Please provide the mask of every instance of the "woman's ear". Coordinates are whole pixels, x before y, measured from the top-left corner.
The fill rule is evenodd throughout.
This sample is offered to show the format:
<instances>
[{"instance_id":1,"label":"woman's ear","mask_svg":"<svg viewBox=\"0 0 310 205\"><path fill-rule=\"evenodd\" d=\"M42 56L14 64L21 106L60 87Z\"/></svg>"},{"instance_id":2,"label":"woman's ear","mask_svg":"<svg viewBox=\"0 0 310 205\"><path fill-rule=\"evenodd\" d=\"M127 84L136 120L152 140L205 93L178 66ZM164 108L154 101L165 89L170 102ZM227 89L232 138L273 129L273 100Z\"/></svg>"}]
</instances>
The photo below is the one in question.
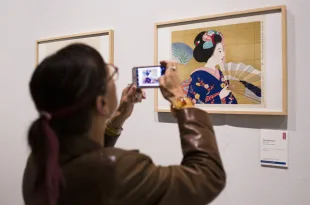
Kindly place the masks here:
<instances>
[{"instance_id":1,"label":"woman's ear","mask_svg":"<svg viewBox=\"0 0 310 205\"><path fill-rule=\"evenodd\" d=\"M105 116L109 115L110 112L109 107L108 105L106 96L98 96L96 100L96 109L98 113L99 114L103 116Z\"/></svg>"}]
</instances>

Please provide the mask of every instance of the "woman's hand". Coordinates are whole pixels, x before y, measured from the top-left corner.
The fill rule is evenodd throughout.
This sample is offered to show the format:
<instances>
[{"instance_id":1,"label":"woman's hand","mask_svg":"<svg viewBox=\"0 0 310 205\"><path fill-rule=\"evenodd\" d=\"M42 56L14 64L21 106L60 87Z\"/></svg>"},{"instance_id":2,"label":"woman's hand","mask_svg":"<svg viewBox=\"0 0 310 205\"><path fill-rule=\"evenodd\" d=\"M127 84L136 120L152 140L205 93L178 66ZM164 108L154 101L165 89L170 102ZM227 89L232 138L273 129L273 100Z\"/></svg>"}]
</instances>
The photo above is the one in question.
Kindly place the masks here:
<instances>
[{"instance_id":1,"label":"woman's hand","mask_svg":"<svg viewBox=\"0 0 310 205\"><path fill-rule=\"evenodd\" d=\"M185 96L185 95L181 86L181 82L179 77L176 71L177 67L176 63L172 61L161 61L160 64L165 67L166 67L166 70L164 75L160 77L159 81L160 85L160 89L162 93L163 97L171 103Z\"/></svg>"},{"instance_id":2,"label":"woman's hand","mask_svg":"<svg viewBox=\"0 0 310 205\"><path fill-rule=\"evenodd\" d=\"M142 89L137 88L134 84L130 84L123 90L121 98L120 103L116 111L113 115L111 119L111 123L113 127L118 128L122 127L123 123L130 117L133 111L134 105L136 103L141 102L143 98L144 99L146 98L145 93Z\"/></svg>"},{"instance_id":3,"label":"woman's hand","mask_svg":"<svg viewBox=\"0 0 310 205\"><path fill-rule=\"evenodd\" d=\"M227 89L228 87L228 85L222 89L219 94L220 99L226 98L231 92L232 91Z\"/></svg>"}]
</instances>

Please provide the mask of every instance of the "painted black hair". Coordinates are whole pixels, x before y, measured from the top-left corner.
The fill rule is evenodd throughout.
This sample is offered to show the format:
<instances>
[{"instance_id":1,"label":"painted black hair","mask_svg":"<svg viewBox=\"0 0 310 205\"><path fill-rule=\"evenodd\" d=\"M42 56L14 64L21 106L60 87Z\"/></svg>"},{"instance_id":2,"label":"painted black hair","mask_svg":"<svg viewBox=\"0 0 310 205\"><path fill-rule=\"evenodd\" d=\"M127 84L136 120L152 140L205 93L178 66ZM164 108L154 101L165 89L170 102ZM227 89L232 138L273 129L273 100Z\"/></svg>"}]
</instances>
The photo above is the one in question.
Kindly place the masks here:
<instances>
[{"instance_id":1,"label":"painted black hair","mask_svg":"<svg viewBox=\"0 0 310 205\"><path fill-rule=\"evenodd\" d=\"M107 76L106 64L98 51L91 47L83 44L72 44L60 50L54 54L46 58L38 65L33 74L29 85L32 98L37 110L41 114L39 118L33 122L28 133L28 142L31 149L31 155L36 165L38 175L36 182L36 187L39 192L44 191L47 202L51 205L56 205L62 178L58 162L59 148L59 143L67 137L82 136L90 130L91 124L91 113L98 95L102 95L106 94Z\"/></svg>"},{"instance_id":2,"label":"painted black hair","mask_svg":"<svg viewBox=\"0 0 310 205\"><path fill-rule=\"evenodd\" d=\"M202 38L203 36L206 32L204 31L202 32L200 32L196 37L194 41L195 46L196 45L194 49L193 54L194 57L197 62L206 62L210 59L214 52L216 44L220 43L222 42L222 38L221 35L217 34L214 34L214 38L215 44L214 46L208 49L203 49L203 46L204 42Z\"/></svg>"}]
</instances>

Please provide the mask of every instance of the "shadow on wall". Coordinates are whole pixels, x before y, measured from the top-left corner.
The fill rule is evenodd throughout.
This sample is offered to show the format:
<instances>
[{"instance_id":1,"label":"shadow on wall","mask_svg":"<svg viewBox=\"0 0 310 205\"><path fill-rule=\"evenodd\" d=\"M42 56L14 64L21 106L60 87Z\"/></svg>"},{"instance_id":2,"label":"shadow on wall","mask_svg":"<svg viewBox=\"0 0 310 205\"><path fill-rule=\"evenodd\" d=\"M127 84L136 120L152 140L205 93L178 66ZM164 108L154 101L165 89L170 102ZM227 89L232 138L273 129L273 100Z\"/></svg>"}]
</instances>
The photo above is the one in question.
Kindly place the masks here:
<instances>
[{"instance_id":1,"label":"shadow on wall","mask_svg":"<svg viewBox=\"0 0 310 205\"><path fill-rule=\"evenodd\" d=\"M213 125L215 126L228 125L236 127L242 127L258 129L287 129L287 116L266 116L244 115L225 115L213 114L212 116L211 114ZM170 114L172 113L158 113L158 120L159 122L170 123L177 123L176 119Z\"/></svg>"},{"instance_id":2,"label":"shadow on wall","mask_svg":"<svg viewBox=\"0 0 310 205\"><path fill-rule=\"evenodd\" d=\"M287 72L288 80L287 78L288 100L288 116L271 116L249 115L229 115L215 114L211 115L214 126L228 125L234 127L260 129L274 129L294 131L296 130L296 99L298 98L296 88L296 51L295 44L296 40L295 36L295 18L292 13L288 10L287 17L287 23L290 27L287 28L288 33L287 60ZM158 113L158 122L173 123L177 123L176 119L169 113Z\"/></svg>"}]
</instances>

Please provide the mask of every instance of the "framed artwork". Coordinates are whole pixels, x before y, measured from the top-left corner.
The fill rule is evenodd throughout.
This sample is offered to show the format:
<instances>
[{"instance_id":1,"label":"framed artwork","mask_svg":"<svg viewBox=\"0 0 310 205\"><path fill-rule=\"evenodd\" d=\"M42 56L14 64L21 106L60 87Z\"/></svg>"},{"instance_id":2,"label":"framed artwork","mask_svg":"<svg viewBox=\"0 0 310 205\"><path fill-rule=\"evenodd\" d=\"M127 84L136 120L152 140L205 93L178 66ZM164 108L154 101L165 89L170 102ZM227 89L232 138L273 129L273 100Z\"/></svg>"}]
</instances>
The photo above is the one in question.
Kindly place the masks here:
<instances>
[{"instance_id":1,"label":"framed artwork","mask_svg":"<svg viewBox=\"0 0 310 205\"><path fill-rule=\"evenodd\" d=\"M105 31L100 31L88 33L77 34L50 38L38 40L36 43L36 65L40 62L46 57L54 53L64 47L70 44L75 43L84 43L96 49L103 57L105 61L109 63L113 63L114 59L114 41L113 30L103 30Z\"/></svg>"},{"instance_id":2,"label":"framed artwork","mask_svg":"<svg viewBox=\"0 0 310 205\"><path fill-rule=\"evenodd\" d=\"M155 23L155 47L154 58L156 64L161 60L168 59L176 61L178 65L177 71L181 79L181 84L184 92L193 102L196 106L211 113L224 114L282 115L287 115L287 45L286 6L281 6L270 7L194 18ZM170 106L157 89L155 93L155 112L170 112Z\"/></svg>"}]
</instances>

